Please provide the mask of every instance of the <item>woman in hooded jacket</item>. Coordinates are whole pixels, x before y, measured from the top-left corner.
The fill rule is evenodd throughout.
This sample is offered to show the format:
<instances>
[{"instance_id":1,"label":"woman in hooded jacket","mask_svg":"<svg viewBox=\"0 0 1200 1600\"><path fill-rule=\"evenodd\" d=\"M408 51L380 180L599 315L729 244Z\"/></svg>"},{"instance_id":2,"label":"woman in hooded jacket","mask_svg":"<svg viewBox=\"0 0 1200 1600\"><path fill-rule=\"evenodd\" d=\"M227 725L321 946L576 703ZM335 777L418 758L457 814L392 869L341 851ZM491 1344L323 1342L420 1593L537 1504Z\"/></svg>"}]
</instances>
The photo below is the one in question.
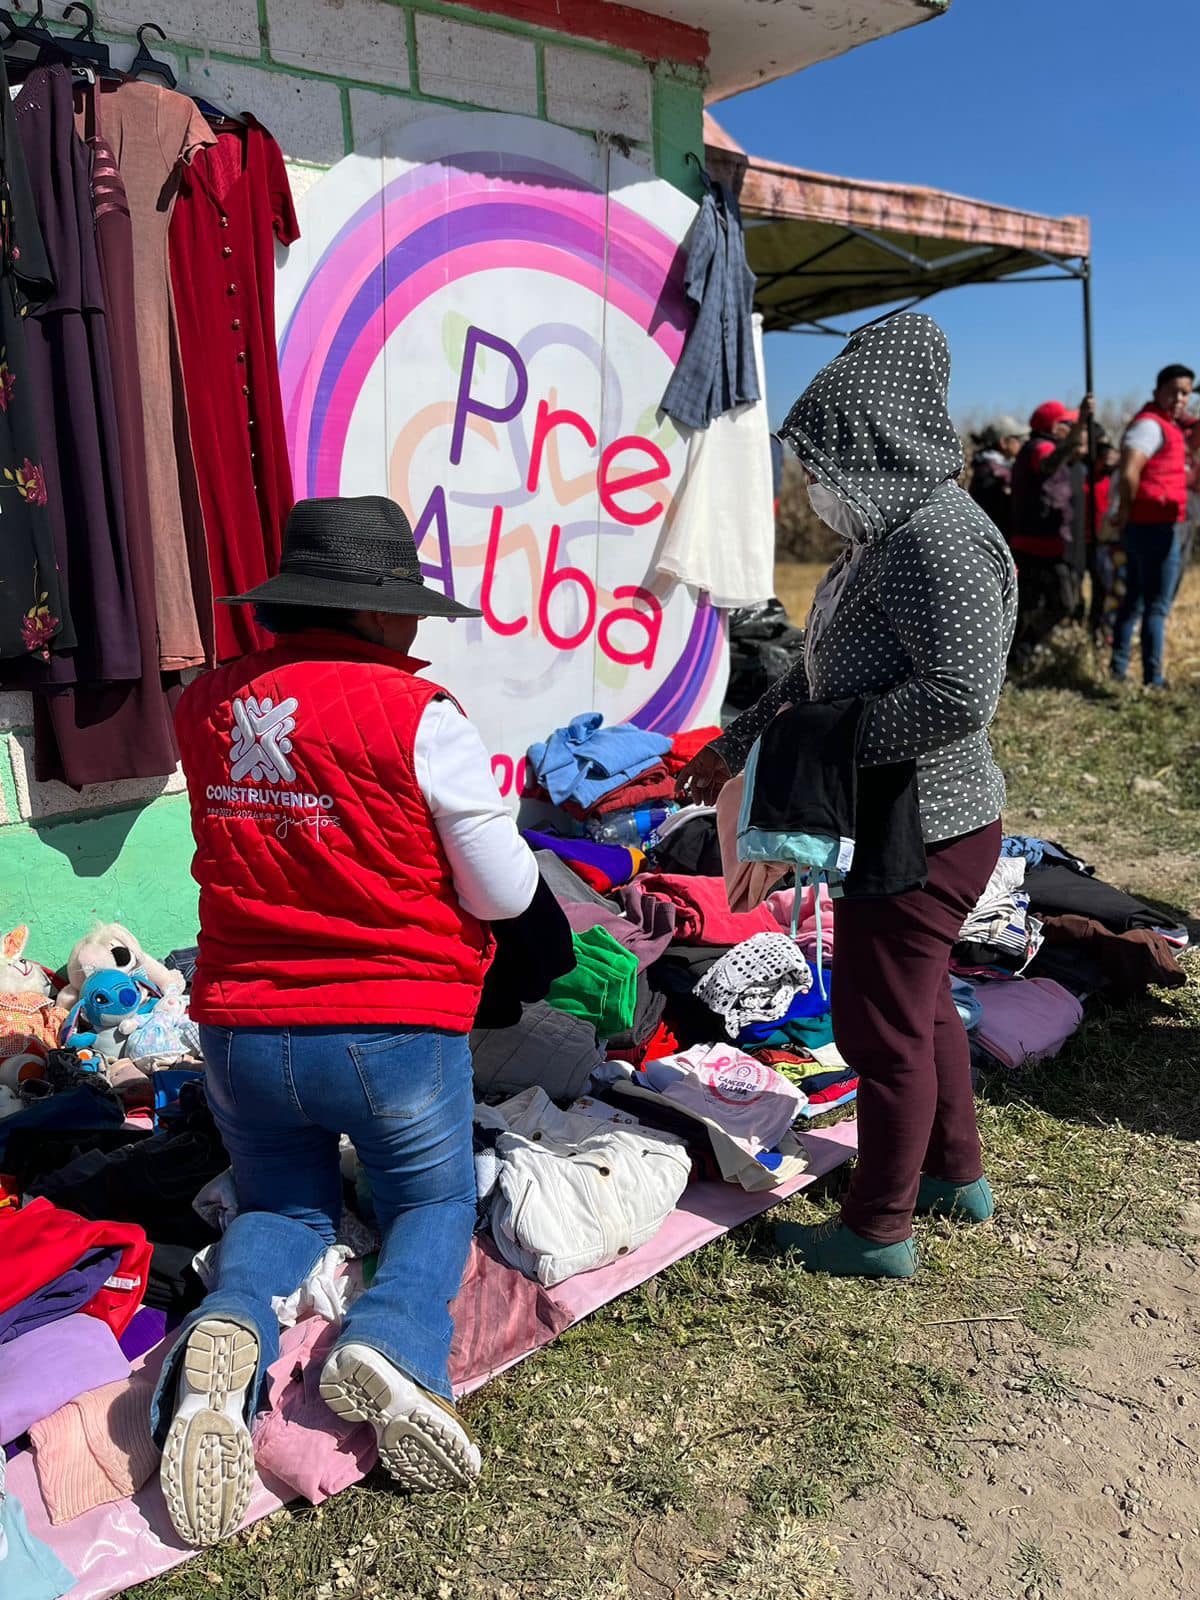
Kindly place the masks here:
<instances>
[{"instance_id":1,"label":"woman in hooded jacket","mask_svg":"<svg viewBox=\"0 0 1200 1600\"><path fill-rule=\"evenodd\" d=\"M858 1074L858 1162L840 1216L816 1227L781 1226L776 1237L810 1269L838 1274L907 1277L915 1271L914 1212L985 1220L995 1209L982 1166L965 1029L951 998L950 952L999 859L1004 785L986 733L998 704L1015 625L1017 576L1000 531L958 485L963 451L947 410L949 354L944 334L927 316L906 313L857 333L800 397L780 430L806 471L814 511L847 542L814 598L802 661L685 768L679 788L687 799L711 802L730 775L742 769L755 739L783 706L805 700L865 699L858 763L869 768L915 761L928 878L923 887L888 897L837 900L831 1013L838 1050Z\"/></svg>"}]
</instances>

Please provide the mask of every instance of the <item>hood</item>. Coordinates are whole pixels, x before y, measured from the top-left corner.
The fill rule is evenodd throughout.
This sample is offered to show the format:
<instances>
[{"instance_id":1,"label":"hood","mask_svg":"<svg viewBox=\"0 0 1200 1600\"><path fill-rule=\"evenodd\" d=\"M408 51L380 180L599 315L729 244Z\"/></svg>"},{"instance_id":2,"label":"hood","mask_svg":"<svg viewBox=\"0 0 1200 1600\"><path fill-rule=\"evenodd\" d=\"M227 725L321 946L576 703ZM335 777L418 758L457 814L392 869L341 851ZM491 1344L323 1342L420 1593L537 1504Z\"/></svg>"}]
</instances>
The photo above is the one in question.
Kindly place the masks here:
<instances>
[{"instance_id":1,"label":"hood","mask_svg":"<svg viewBox=\"0 0 1200 1600\"><path fill-rule=\"evenodd\" d=\"M943 331L926 315L905 313L852 335L844 350L818 374L790 411L780 431L805 467L821 482L857 509L866 523L866 538L881 537L909 520L942 485L956 480L963 468L962 444L948 414L949 350Z\"/></svg>"}]
</instances>

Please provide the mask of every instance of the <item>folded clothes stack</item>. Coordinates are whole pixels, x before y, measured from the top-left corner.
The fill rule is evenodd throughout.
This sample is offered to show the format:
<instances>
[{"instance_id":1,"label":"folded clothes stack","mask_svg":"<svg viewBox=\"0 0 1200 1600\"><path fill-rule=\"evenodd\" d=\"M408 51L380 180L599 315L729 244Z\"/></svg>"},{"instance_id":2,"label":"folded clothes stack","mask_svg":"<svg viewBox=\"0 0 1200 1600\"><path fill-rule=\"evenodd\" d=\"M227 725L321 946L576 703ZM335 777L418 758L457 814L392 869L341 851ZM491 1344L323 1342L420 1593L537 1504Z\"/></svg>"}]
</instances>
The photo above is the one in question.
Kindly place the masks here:
<instances>
[{"instance_id":1,"label":"folded clothes stack","mask_svg":"<svg viewBox=\"0 0 1200 1600\"><path fill-rule=\"evenodd\" d=\"M813 972L794 941L781 932L756 934L722 955L697 986L695 995L723 1017L728 1031L735 1036L752 1025L777 1024L785 1017L798 996L808 995L813 987Z\"/></svg>"},{"instance_id":2,"label":"folded clothes stack","mask_svg":"<svg viewBox=\"0 0 1200 1600\"><path fill-rule=\"evenodd\" d=\"M799 1114L810 1119L852 1103L857 1096L859 1077L839 1056L834 1046L818 1046L810 1051L797 1044L785 1049L765 1047L754 1050L755 1056L792 1082L802 1091L806 1102Z\"/></svg>"},{"instance_id":3,"label":"folded clothes stack","mask_svg":"<svg viewBox=\"0 0 1200 1600\"><path fill-rule=\"evenodd\" d=\"M986 968L991 966L1014 973L1022 973L1041 947L1041 923L1030 914L1030 897L1025 890L1026 862L1022 856L1001 856L977 905L963 925L955 951L956 964L962 968Z\"/></svg>"},{"instance_id":4,"label":"folded clothes stack","mask_svg":"<svg viewBox=\"0 0 1200 1600\"><path fill-rule=\"evenodd\" d=\"M625 724L605 727L599 712L578 716L544 742L529 747L525 796L558 807L563 820L562 833L581 834L598 843L651 848L678 807L675 799L676 778L696 753L721 733L717 727L694 730L669 738Z\"/></svg>"},{"instance_id":5,"label":"folded clothes stack","mask_svg":"<svg viewBox=\"0 0 1200 1600\"><path fill-rule=\"evenodd\" d=\"M604 727L602 714L592 711L575 717L566 727L556 729L545 742L532 744L528 752L528 769L532 782L541 788L555 806L571 802L585 812L619 788L651 771L671 748L671 739L627 724Z\"/></svg>"},{"instance_id":6,"label":"folded clothes stack","mask_svg":"<svg viewBox=\"0 0 1200 1600\"><path fill-rule=\"evenodd\" d=\"M647 1062L627 1074L613 1076L612 1087L619 1094L652 1103L705 1126L722 1178L753 1192L773 1188L806 1170L806 1156L790 1131L803 1112L806 1098L793 1084L764 1063L732 1047L698 1045L689 1050Z\"/></svg>"}]
</instances>

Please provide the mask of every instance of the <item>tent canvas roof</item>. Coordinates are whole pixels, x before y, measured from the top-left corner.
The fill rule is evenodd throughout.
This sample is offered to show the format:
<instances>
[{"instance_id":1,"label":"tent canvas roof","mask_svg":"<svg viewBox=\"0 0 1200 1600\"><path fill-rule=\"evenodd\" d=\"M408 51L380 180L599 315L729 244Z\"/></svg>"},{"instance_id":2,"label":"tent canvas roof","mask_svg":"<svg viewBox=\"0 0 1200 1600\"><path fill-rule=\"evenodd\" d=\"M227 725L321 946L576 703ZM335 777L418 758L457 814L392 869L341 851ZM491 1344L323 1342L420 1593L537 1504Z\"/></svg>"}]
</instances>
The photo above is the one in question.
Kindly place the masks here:
<instances>
[{"instance_id":1,"label":"tent canvas roof","mask_svg":"<svg viewBox=\"0 0 1200 1600\"><path fill-rule=\"evenodd\" d=\"M1086 217L1052 218L918 186L856 180L801 170L747 155L709 115L705 119L707 169L739 195L749 261L759 280L756 302L768 331L803 329L820 332L827 317L918 299L968 283L1081 277L1086 272L1090 246Z\"/></svg>"}]
</instances>

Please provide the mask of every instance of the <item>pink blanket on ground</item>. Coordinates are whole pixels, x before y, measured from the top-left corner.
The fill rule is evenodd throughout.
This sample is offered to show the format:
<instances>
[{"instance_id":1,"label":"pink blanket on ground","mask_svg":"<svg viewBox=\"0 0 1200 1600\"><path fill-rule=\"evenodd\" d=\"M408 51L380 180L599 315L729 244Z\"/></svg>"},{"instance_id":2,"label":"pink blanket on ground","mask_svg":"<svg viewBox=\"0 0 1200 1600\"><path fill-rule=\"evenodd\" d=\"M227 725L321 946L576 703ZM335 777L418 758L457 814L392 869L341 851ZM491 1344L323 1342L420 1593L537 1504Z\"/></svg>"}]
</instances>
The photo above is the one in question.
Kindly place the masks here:
<instances>
[{"instance_id":1,"label":"pink blanket on ground","mask_svg":"<svg viewBox=\"0 0 1200 1600\"><path fill-rule=\"evenodd\" d=\"M66 1600L102 1600L167 1571L198 1553L180 1543L169 1523L156 1480L131 1499L100 1507L69 1523L53 1528L42 1501L31 1455L27 1451L8 1464L8 1490L22 1502L32 1535L49 1545L79 1580ZM579 1275L548 1292L565 1326L571 1325L732 1228L762 1213L844 1163L856 1150L856 1125L851 1121L800 1137L811 1161L808 1173L772 1193L750 1194L733 1185L710 1183L689 1184L677 1208L651 1242L607 1267ZM462 1373L455 1385L459 1396L472 1392L555 1337L551 1326L544 1322L531 1349L492 1363L480 1338L465 1340L474 1370ZM246 1526L279 1509L290 1495L284 1486L259 1479L251 1502ZM160 1345L145 1358L147 1366L160 1367L165 1347Z\"/></svg>"}]
</instances>

